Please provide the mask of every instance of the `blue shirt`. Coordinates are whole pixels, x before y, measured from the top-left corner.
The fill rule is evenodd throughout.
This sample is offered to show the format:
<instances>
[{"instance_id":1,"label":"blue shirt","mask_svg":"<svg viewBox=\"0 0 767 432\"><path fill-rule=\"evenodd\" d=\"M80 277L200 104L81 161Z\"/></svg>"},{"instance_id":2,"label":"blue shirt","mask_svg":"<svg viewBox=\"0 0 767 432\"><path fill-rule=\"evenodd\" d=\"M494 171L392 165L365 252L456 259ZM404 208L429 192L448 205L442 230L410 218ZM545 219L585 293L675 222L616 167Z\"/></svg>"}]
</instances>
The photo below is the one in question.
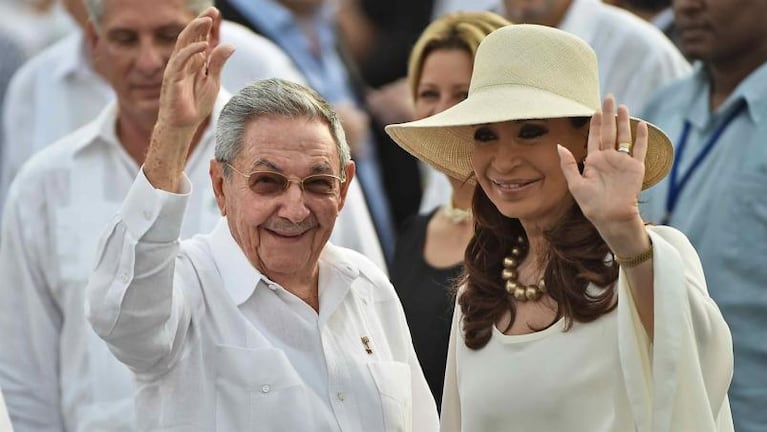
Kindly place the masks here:
<instances>
[{"instance_id":1,"label":"blue shirt","mask_svg":"<svg viewBox=\"0 0 767 432\"><path fill-rule=\"evenodd\" d=\"M274 0L230 0L242 15L254 23L263 34L281 47L286 54L290 57L305 76L309 85L332 104L355 101L354 94L346 68L336 49L335 21L333 8L326 6L319 8L312 18L312 25L318 40L318 52L313 52L308 40L292 12Z\"/></svg>"},{"instance_id":2,"label":"blue shirt","mask_svg":"<svg viewBox=\"0 0 767 432\"><path fill-rule=\"evenodd\" d=\"M767 305L767 62L749 75L714 113L709 110L710 87L707 74L701 64L696 64L692 74L659 91L645 108L643 118L664 129L678 150L685 121L690 124L683 155L676 160L680 177L694 165L693 161L714 132L740 105L746 104L728 125L707 156L696 168L679 195L668 223L684 232L699 252L710 293L719 306L731 329L734 344L735 364L733 381L729 392L735 428L739 432L763 432L767 429ZM660 222L666 212L669 181L668 177L641 195L640 208L645 219L651 222Z\"/></svg>"}]
</instances>

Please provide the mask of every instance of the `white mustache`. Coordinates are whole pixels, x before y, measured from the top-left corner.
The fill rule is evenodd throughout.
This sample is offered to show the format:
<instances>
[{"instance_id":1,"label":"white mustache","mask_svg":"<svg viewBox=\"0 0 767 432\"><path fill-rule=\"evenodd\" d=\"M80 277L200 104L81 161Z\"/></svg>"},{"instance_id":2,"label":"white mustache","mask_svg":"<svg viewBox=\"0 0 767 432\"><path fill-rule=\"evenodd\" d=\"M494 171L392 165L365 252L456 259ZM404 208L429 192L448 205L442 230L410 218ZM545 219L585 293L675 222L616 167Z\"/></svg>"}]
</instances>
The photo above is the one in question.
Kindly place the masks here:
<instances>
[{"instance_id":1,"label":"white mustache","mask_svg":"<svg viewBox=\"0 0 767 432\"><path fill-rule=\"evenodd\" d=\"M278 218L269 220L262 226L264 228L285 236L296 236L302 234L311 229L315 228L317 225L316 220L310 218L296 224L285 219Z\"/></svg>"}]
</instances>

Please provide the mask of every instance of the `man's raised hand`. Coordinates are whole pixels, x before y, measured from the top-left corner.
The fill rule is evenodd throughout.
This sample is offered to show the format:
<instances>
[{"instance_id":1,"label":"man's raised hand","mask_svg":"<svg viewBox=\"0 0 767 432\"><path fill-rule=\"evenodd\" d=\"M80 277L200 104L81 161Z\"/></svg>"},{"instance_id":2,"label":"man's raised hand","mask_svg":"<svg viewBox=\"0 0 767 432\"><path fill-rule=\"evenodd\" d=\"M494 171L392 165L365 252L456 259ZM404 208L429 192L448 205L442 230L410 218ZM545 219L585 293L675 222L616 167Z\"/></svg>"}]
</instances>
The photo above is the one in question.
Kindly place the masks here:
<instances>
[{"instance_id":1,"label":"man's raised hand","mask_svg":"<svg viewBox=\"0 0 767 432\"><path fill-rule=\"evenodd\" d=\"M194 140L197 131L210 115L220 89L221 72L226 61L235 49L231 46L217 45L211 36L218 33L221 18L218 10L211 7L190 22L179 35L164 72L158 117L144 164L144 173L151 184L156 188L172 192L178 192L189 149Z\"/></svg>"},{"instance_id":2,"label":"man's raised hand","mask_svg":"<svg viewBox=\"0 0 767 432\"><path fill-rule=\"evenodd\" d=\"M164 73L158 122L168 127L195 130L210 114L220 88L221 72L226 61L235 49L230 45L216 45L210 34L215 24L218 28L221 19L219 11L212 7L207 9L186 26L179 36Z\"/></svg>"}]
</instances>

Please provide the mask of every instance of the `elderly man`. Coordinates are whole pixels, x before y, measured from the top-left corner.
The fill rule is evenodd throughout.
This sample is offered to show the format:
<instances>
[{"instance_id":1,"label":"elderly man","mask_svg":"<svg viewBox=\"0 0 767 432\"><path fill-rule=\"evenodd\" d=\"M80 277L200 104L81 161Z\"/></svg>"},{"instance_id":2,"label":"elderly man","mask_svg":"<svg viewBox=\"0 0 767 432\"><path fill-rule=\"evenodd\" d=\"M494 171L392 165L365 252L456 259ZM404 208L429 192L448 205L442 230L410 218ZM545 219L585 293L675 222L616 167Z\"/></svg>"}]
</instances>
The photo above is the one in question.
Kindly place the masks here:
<instances>
[{"instance_id":1,"label":"elderly man","mask_svg":"<svg viewBox=\"0 0 767 432\"><path fill-rule=\"evenodd\" d=\"M159 115L145 163L116 218L105 233L97 267L88 285L88 316L95 331L107 341L114 354L132 369L138 382L137 405L141 430L294 431L436 431L436 408L415 355L401 305L383 273L362 255L327 243L356 171L340 123L328 104L310 89L280 80L260 81L242 90L228 102L219 119L215 157L209 167L217 204L225 217L209 235L178 243L186 202L196 195L183 172L186 157L197 130L213 107L223 65L232 48L220 45L211 51L205 37L217 12L211 8L182 31L165 75Z\"/></svg>"},{"instance_id":2,"label":"elderly man","mask_svg":"<svg viewBox=\"0 0 767 432\"><path fill-rule=\"evenodd\" d=\"M38 153L20 172L9 191L0 240L0 382L16 431L134 431L135 427L133 398L136 387L129 369L117 361L87 323L83 307L88 276L92 270L100 232L118 210L144 160L158 113L163 73L179 32L204 9L197 0L95 0L88 2L95 25L87 27L94 51L102 54L104 75L118 97L92 122ZM221 217L212 192L207 163L214 154L214 125L227 97L222 94L192 142L185 164L191 182L199 192L188 203L189 211L180 232L184 238L212 229ZM368 216L368 231L358 231L360 221L348 206L339 218L339 231L358 241L376 239ZM217 17L210 34L215 45L220 23ZM353 204L354 183L350 184L348 204ZM365 205L357 186L356 204Z\"/></svg>"}]
</instances>

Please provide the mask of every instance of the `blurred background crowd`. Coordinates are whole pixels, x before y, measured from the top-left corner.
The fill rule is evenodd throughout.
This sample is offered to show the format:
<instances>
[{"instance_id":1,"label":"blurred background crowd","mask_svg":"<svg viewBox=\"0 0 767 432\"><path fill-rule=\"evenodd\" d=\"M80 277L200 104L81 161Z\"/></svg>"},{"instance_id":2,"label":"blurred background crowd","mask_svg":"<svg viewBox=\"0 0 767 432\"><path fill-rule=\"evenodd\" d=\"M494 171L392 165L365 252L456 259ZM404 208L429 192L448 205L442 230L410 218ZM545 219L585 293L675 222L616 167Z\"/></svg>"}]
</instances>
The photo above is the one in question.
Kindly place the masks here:
<instances>
[{"instance_id":1,"label":"blurred background crowd","mask_svg":"<svg viewBox=\"0 0 767 432\"><path fill-rule=\"evenodd\" d=\"M758 0L218 0L214 1L225 21L219 39L238 49L224 70L223 87L233 93L256 78L281 77L309 85L332 104L341 118L357 166L358 200L344 209L350 229L333 239L368 256L388 273L402 300L422 366L439 406L453 301L451 285L460 274L463 251L472 233L471 194L461 179L450 179L406 153L383 132L385 125L428 117L463 100L470 89L471 58L438 60L429 55L447 46L472 54L483 36L508 22L555 26L586 40L597 53L603 96L611 94L634 113L664 128L676 147L676 164L669 178L645 193L639 203L646 222L668 224L683 230L699 251L710 291L732 329L735 353L735 372L729 396L737 432L767 431L767 246L767 24L767 2ZM83 290L100 230L108 220L85 218L78 208L104 208L92 214L109 214L120 202L143 158L141 136L126 137L131 110L157 111L132 98L127 83L144 79L147 93L160 91L156 87L178 29L106 28L93 13L93 7L116 11L131 8L131 0L0 0L0 207L3 211L0 257L0 383L15 431L93 430L87 426L111 421L119 408L108 403L124 396L111 393L107 350L93 346L76 286ZM447 22L425 31L434 20L459 11L492 12L492 17L455 26ZM200 222L186 234L206 231L218 215L214 202L200 204ZM62 142L79 142L77 151L93 159L82 165L73 164L74 152L64 152ZM49 174L40 190L25 187L31 172L41 172L42 165ZM101 140L117 145L100 157L92 143ZM118 133L103 130L104 116L117 122ZM197 0L163 0L196 10ZM103 181L103 195L81 192ZM114 423L110 430L132 430Z\"/></svg>"}]
</instances>

